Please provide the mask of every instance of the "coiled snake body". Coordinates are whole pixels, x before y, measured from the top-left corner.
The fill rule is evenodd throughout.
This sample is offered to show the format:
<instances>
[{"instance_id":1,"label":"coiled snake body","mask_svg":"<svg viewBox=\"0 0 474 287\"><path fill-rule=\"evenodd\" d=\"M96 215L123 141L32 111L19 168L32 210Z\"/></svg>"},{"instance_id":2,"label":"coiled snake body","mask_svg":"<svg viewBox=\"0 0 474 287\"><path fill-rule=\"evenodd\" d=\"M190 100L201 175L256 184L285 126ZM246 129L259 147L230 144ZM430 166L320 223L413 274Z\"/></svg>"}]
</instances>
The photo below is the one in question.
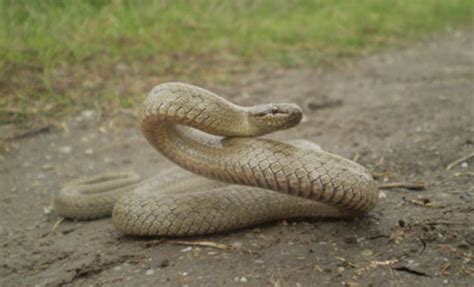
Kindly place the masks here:
<instances>
[{"instance_id":1,"label":"coiled snake body","mask_svg":"<svg viewBox=\"0 0 474 287\"><path fill-rule=\"evenodd\" d=\"M378 189L374 181L365 168L351 161L315 148L309 142L286 143L253 137L295 126L301 120L302 110L294 104L271 104L248 107L237 106L202 88L182 83L164 83L153 88L146 99L142 109L141 126L143 133L150 144L174 163L202 177L183 171L172 170L163 175L141 182L138 176L132 173L121 173L107 174L73 182L54 195L54 205L59 214L65 217L79 219L90 219L112 215L114 227L127 234L138 235L181 236L207 234L240 228L278 219L301 217L339 217L356 216L367 212L374 206L378 198Z\"/></svg>"}]
</instances>

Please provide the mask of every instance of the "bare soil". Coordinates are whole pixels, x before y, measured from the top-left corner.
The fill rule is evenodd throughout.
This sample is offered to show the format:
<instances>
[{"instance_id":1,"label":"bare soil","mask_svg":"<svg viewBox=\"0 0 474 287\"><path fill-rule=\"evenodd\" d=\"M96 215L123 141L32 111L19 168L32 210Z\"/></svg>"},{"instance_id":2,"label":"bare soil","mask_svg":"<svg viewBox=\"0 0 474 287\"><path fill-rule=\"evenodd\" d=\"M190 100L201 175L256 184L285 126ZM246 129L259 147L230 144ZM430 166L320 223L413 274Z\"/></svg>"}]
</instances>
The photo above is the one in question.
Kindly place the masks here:
<instances>
[{"instance_id":1,"label":"bare soil","mask_svg":"<svg viewBox=\"0 0 474 287\"><path fill-rule=\"evenodd\" d=\"M241 105L271 102L296 102L305 108L305 120L296 128L271 135L275 139L305 138L320 144L324 149L356 160L371 170L379 182L425 182L425 190L398 188L383 191L378 205L367 217L351 220L314 220L284 221L224 234L183 239L185 243L170 239L125 237L114 229L109 219L87 222L61 221L51 208L50 195L71 179L112 170L134 170L149 177L171 164L146 143L134 121L126 115L110 119L101 119L94 111L85 111L69 120L64 129L47 130L16 141L14 150L0 157L0 286L332 286L472 286L474 280L473 247L474 243L473 196L474 158L464 160L447 169L447 165L474 152L474 60L472 33L458 32L421 42L408 49L370 56L355 63L327 71L319 70L263 70L240 76L232 85L206 87Z\"/></svg>"}]
</instances>

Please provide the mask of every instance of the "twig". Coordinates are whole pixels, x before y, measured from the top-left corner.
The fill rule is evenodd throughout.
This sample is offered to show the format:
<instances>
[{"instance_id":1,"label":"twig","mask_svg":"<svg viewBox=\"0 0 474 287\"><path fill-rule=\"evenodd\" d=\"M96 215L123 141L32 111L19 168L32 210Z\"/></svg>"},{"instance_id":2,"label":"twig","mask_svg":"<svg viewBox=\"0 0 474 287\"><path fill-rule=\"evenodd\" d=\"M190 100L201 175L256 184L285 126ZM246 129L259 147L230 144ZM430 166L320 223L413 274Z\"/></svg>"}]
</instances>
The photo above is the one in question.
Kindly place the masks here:
<instances>
[{"instance_id":1,"label":"twig","mask_svg":"<svg viewBox=\"0 0 474 287\"><path fill-rule=\"evenodd\" d=\"M257 252L242 248L239 248L220 243L213 242L209 241L192 241L176 240L172 240L167 242L178 245L194 246L207 247L214 248L216 249L229 251L236 250L253 255L257 255Z\"/></svg>"},{"instance_id":2,"label":"twig","mask_svg":"<svg viewBox=\"0 0 474 287\"><path fill-rule=\"evenodd\" d=\"M60 219L56 221L56 222L53 226L50 233L54 233L58 227L64 220L66 218L62 217Z\"/></svg>"},{"instance_id":3,"label":"twig","mask_svg":"<svg viewBox=\"0 0 474 287\"><path fill-rule=\"evenodd\" d=\"M378 185L379 189L386 189L403 188L413 190L424 190L426 186L424 182L390 182L392 183L388 183L380 184Z\"/></svg>"},{"instance_id":4,"label":"twig","mask_svg":"<svg viewBox=\"0 0 474 287\"><path fill-rule=\"evenodd\" d=\"M28 137L37 135L43 133L48 132L52 129L53 125L51 124L47 124L47 125L35 128L16 134L6 138L6 140L15 140L22 139Z\"/></svg>"},{"instance_id":5,"label":"twig","mask_svg":"<svg viewBox=\"0 0 474 287\"><path fill-rule=\"evenodd\" d=\"M416 222L412 225L420 225L424 224L429 225L469 225L469 223L467 222L456 221L438 220L423 220L425 221Z\"/></svg>"},{"instance_id":6,"label":"twig","mask_svg":"<svg viewBox=\"0 0 474 287\"><path fill-rule=\"evenodd\" d=\"M35 114L35 112L23 111L19 109L13 108L1 108L0 111L1 112L12 114L23 114L27 115L31 114Z\"/></svg>"},{"instance_id":7,"label":"twig","mask_svg":"<svg viewBox=\"0 0 474 287\"><path fill-rule=\"evenodd\" d=\"M443 208L445 207L438 204L438 203L431 200L427 198L423 198L421 199L417 199L407 200L408 202L413 204L416 205L429 208Z\"/></svg>"},{"instance_id":8,"label":"twig","mask_svg":"<svg viewBox=\"0 0 474 287\"><path fill-rule=\"evenodd\" d=\"M358 162L358 161L361 157L360 153L358 152L356 152L352 159L352 161L357 162Z\"/></svg>"},{"instance_id":9,"label":"twig","mask_svg":"<svg viewBox=\"0 0 474 287\"><path fill-rule=\"evenodd\" d=\"M156 246L160 245L168 240L162 239L158 239L156 240L146 241L144 244L145 248L153 247Z\"/></svg>"},{"instance_id":10,"label":"twig","mask_svg":"<svg viewBox=\"0 0 474 287\"><path fill-rule=\"evenodd\" d=\"M356 275L356 277L360 277L365 273L380 266L389 266L399 262L399 260L397 259L391 259L393 260L377 261L372 261L367 265L366 266L355 271Z\"/></svg>"},{"instance_id":11,"label":"twig","mask_svg":"<svg viewBox=\"0 0 474 287\"><path fill-rule=\"evenodd\" d=\"M456 160L449 164L446 168L446 170L450 170L455 166L460 163L471 158L472 157L474 157L474 152L472 152L472 153L466 156L460 158Z\"/></svg>"}]
</instances>

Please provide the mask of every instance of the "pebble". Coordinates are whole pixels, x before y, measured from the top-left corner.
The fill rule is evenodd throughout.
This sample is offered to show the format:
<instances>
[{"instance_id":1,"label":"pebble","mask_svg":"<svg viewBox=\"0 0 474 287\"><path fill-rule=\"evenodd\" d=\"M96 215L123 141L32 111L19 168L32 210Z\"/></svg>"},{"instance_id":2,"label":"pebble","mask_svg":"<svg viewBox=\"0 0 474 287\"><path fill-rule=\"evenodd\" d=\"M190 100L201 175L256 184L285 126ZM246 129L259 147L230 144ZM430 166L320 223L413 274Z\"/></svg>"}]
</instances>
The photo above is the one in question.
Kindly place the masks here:
<instances>
[{"instance_id":1,"label":"pebble","mask_svg":"<svg viewBox=\"0 0 474 287\"><path fill-rule=\"evenodd\" d=\"M387 196L385 192L381 191L379 191L379 197L378 195L379 199L383 199L387 198Z\"/></svg>"},{"instance_id":2,"label":"pebble","mask_svg":"<svg viewBox=\"0 0 474 287\"><path fill-rule=\"evenodd\" d=\"M192 247L188 247L181 249L180 252L188 252L192 250Z\"/></svg>"},{"instance_id":3,"label":"pebble","mask_svg":"<svg viewBox=\"0 0 474 287\"><path fill-rule=\"evenodd\" d=\"M239 281L243 283L248 282L248 279L246 277L242 277L238 278L240 277L235 277L234 280L235 282L239 282Z\"/></svg>"},{"instance_id":4,"label":"pebble","mask_svg":"<svg viewBox=\"0 0 474 287\"><path fill-rule=\"evenodd\" d=\"M368 249L364 250L361 252L361 254L362 256L367 257L371 256L373 253L373 251Z\"/></svg>"},{"instance_id":5,"label":"pebble","mask_svg":"<svg viewBox=\"0 0 474 287\"><path fill-rule=\"evenodd\" d=\"M88 155L92 155L94 153L92 148L89 148L85 150L84 153L84 154Z\"/></svg>"},{"instance_id":6,"label":"pebble","mask_svg":"<svg viewBox=\"0 0 474 287\"><path fill-rule=\"evenodd\" d=\"M50 170L53 169L53 165L51 164L44 164L42 167L42 169L46 171L46 170Z\"/></svg>"},{"instance_id":7,"label":"pebble","mask_svg":"<svg viewBox=\"0 0 474 287\"><path fill-rule=\"evenodd\" d=\"M50 206L44 206L43 209L43 213L44 215L48 215L52 213L53 211L53 206L49 205Z\"/></svg>"},{"instance_id":8,"label":"pebble","mask_svg":"<svg viewBox=\"0 0 474 287\"><path fill-rule=\"evenodd\" d=\"M241 242L233 242L231 245L232 247L237 248L242 248L242 246L243 246Z\"/></svg>"},{"instance_id":9,"label":"pebble","mask_svg":"<svg viewBox=\"0 0 474 287\"><path fill-rule=\"evenodd\" d=\"M92 110L85 110L81 112L81 117L86 120L89 120L96 116L96 111Z\"/></svg>"},{"instance_id":10,"label":"pebble","mask_svg":"<svg viewBox=\"0 0 474 287\"><path fill-rule=\"evenodd\" d=\"M145 274L148 275L152 275L156 272L152 269L147 269L149 270L146 270Z\"/></svg>"},{"instance_id":11,"label":"pebble","mask_svg":"<svg viewBox=\"0 0 474 287\"><path fill-rule=\"evenodd\" d=\"M169 259L165 259L160 263L159 267L160 265L160 268L164 268L169 266L170 262Z\"/></svg>"},{"instance_id":12,"label":"pebble","mask_svg":"<svg viewBox=\"0 0 474 287\"><path fill-rule=\"evenodd\" d=\"M37 173L36 179L42 179L46 178L46 175L43 173L39 173L38 175Z\"/></svg>"},{"instance_id":13,"label":"pebble","mask_svg":"<svg viewBox=\"0 0 474 287\"><path fill-rule=\"evenodd\" d=\"M264 264L264 261L261 259L256 259L254 262L257 264Z\"/></svg>"},{"instance_id":14,"label":"pebble","mask_svg":"<svg viewBox=\"0 0 474 287\"><path fill-rule=\"evenodd\" d=\"M72 149L72 147L70 146L62 146L64 147L60 147L58 150L60 153L67 154L71 153Z\"/></svg>"},{"instance_id":15,"label":"pebble","mask_svg":"<svg viewBox=\"0 0 474 287\"><path fill-rule=\"evenodd\" d=\"M461 165L462 168L467 168L468 167L468 163L466 162L462 162Z\"/></svg>"}]
</instances>

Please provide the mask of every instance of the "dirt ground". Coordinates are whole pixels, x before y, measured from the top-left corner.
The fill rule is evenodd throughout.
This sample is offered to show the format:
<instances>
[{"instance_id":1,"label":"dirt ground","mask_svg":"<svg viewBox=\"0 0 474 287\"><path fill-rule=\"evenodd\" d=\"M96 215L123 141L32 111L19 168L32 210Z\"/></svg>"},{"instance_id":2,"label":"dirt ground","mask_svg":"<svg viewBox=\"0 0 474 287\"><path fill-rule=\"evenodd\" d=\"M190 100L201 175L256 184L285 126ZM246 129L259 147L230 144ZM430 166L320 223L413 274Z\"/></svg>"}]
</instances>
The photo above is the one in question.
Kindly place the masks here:
<instances>
[{"instance_id":1,"label":"dirt ground","mask_svg":"<svg viewBox=\"0 0 474 287\"><path fill-rule=\"evenodd\" d=\"M73 178L114 170L134 170L149 177L171 164L150 147L127 115L111 119L102 119L93 111L85 111L71 118L65 130L56 129L15 141L16 149L0 157L0 286L332 286L472 286L474 279L473 249L474 243L473 196L474 158L464 159L447 170L447 165L474 152L474 61L473 34L458 32L421 42L408 49L370 56L352 64L329 71L315 70L263 70L240 76L232 85L206 87L241 105L282 101L296 102L305 108L305 118L297 128L271 135L275 139L305 138L318 143L325 149L355 160L369 168L380 182L425 182L425 190L399 188L383 191L378 205L367 217L351 220L318 220L284 221L224 234L183 239L182 243L173 239L137 238L126 237L115 231L109 219L87 222L61 221L51 208L50 195ZM193 245L196 240L205 245L219 243L221 248Z\"/></svg>"}]
</instances>

